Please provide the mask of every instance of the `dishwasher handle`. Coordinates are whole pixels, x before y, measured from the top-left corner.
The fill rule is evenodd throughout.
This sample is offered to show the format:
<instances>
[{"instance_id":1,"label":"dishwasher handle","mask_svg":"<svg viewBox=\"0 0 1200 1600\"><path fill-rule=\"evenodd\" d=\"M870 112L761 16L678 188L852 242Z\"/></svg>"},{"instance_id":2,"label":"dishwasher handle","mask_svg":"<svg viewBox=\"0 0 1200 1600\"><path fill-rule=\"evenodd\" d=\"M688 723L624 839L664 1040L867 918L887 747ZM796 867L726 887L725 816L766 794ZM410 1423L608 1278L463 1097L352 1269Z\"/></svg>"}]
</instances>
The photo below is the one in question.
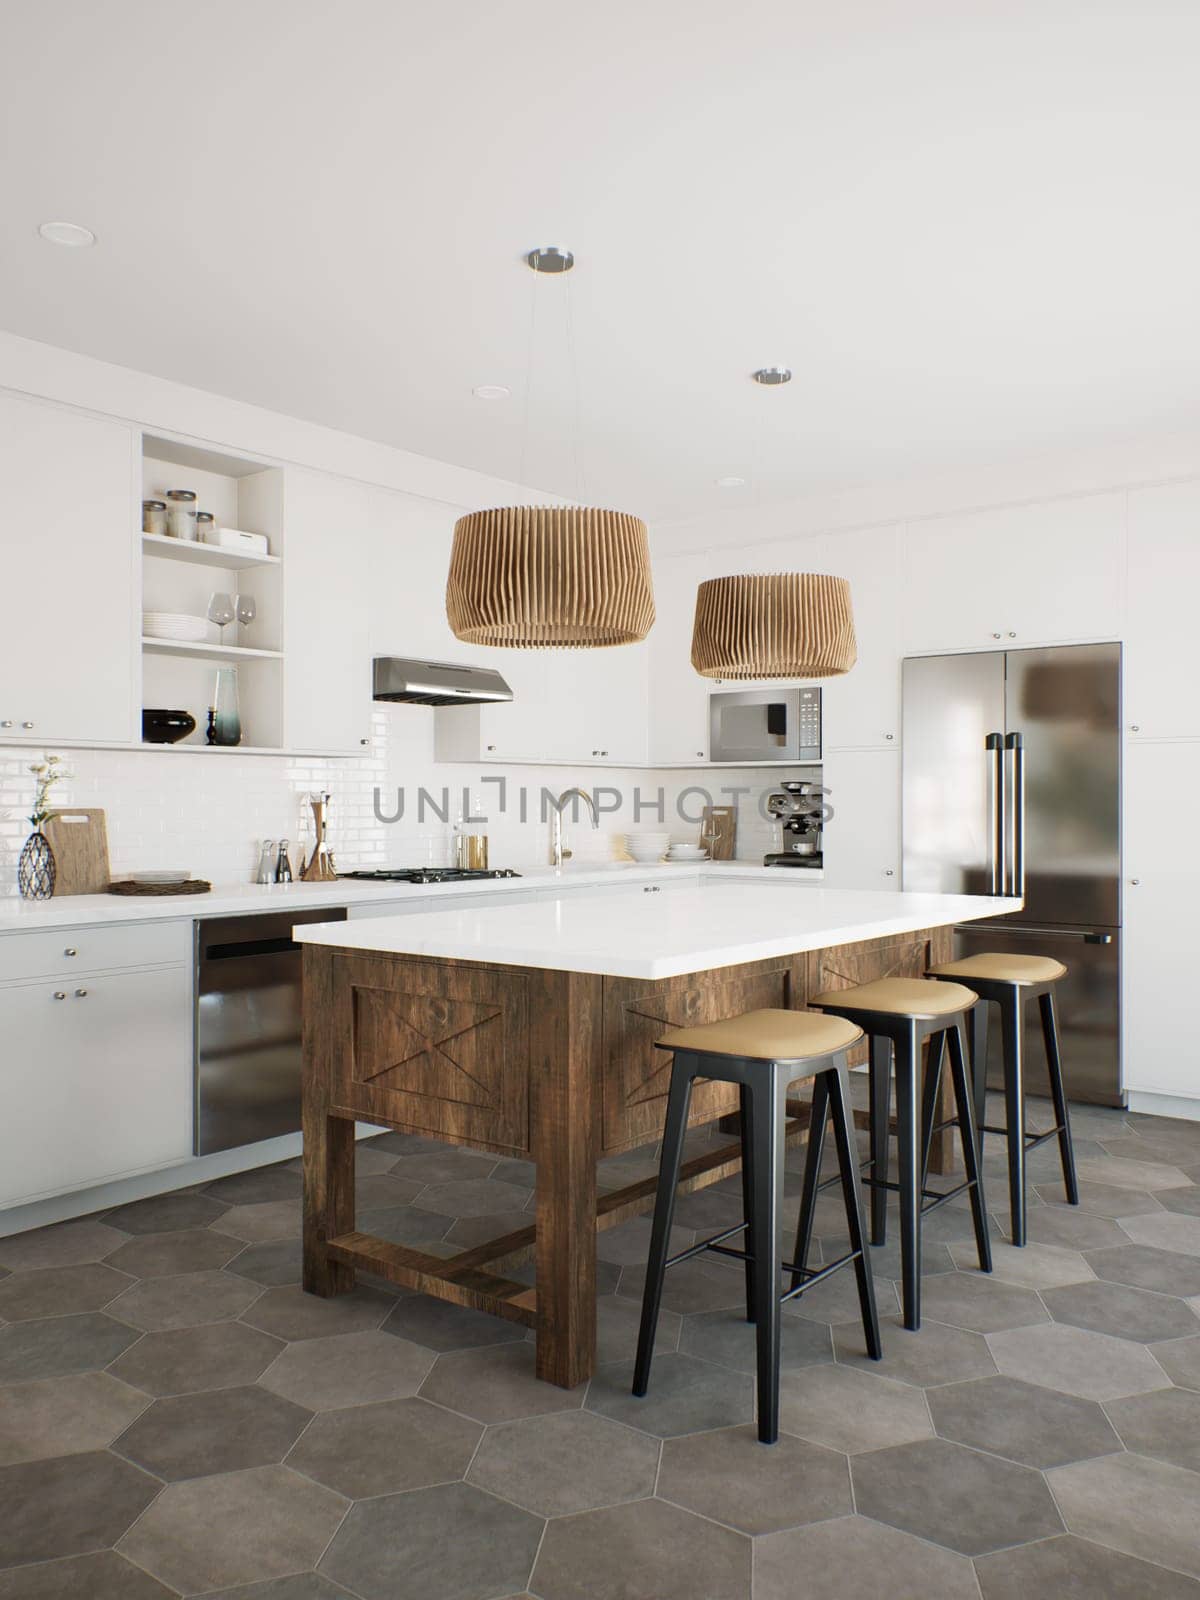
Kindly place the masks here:
<instances>
[{"instance_id":1,"label":"dishwasher handle","mask_svg":"<svg viewBox=\"0 0 1200 1600\"><path fill-rule=\"evenodd\" d=\"M203 959L207 962L291 953L298 951L302 947L291 938L266 938L255 940L243 940L211 945L205 949Z\"/></svg>"}]
</instances>

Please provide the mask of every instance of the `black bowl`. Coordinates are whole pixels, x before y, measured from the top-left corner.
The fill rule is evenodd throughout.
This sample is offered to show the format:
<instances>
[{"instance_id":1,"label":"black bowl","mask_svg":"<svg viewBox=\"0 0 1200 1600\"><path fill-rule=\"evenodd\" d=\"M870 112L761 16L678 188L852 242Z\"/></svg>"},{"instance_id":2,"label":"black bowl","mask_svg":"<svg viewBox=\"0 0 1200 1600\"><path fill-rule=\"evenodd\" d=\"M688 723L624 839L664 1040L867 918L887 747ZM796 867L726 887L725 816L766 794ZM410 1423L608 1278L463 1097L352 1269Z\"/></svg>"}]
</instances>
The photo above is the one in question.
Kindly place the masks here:
<instances>
[{"instance_id":1,"label":"black bowl","mask_svg":"<svg viewBox=\"0 0 1200 1600\"><path fill-rule=\"evenodd\" d=\"M194 717L187 710L143 709L142 718L142 734L143 742L162 744L173 744L185 738L195 730L197 725Z\"/></svg>"}]
</instances>

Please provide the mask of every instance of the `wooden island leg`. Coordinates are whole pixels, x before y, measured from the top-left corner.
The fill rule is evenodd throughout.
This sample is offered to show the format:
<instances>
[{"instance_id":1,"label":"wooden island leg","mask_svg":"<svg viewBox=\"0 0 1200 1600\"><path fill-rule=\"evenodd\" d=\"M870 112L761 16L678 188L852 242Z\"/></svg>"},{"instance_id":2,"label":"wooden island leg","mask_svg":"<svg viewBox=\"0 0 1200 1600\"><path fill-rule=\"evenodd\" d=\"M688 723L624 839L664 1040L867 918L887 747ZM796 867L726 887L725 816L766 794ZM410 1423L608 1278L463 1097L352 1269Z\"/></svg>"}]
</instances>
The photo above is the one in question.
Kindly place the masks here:
<instances>
[{"instance_id":1,"label":"wooden island leg","mask_svg":"<svg viewBox=\"0 0 1200 1600\"><path fill-rule=\"evenodd\" d=\"M309 945L304 954L305 1003L303 1037L302 1137L303 1141L303 1289L326 1298L354 1288L355 1274L352 1266L330 1260L326 1247L328 1239L354 1231L355 1121L329 1115L328 1098L332 1040L328 1037L332 1010L328 1003L331 959L328 951Z\"/></svg>"},{"instance_id":2,"label":"wooden island leg","mask_svg":"<svg viewBox=\"0 0 1200 1600\"><path fill-rule=\"evenodd\" d=\"M599 1148L601 1016L602 981L594 975L543 971L531 997L532 1028L531 1073L532 1154L536 1165L536 1371L539 1379L570 1389L590 1378L596 1363L596 1166Z\"/></svg>"}]
</instances>

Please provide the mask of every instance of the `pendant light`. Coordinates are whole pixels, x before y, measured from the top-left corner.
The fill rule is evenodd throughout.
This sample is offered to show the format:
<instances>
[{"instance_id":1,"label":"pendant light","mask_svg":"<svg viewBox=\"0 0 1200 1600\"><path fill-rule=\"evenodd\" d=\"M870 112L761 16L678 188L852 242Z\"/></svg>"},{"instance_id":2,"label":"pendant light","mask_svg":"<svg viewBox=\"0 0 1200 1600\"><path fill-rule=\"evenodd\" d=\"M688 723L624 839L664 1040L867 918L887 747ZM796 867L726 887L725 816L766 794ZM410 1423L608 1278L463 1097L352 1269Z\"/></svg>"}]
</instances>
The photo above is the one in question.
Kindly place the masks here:
<instances>
[{"instance_id":1,"label":"pendant light","mask_svg":"<svg viewBox=\"0 0 1200 1600\"><path fill-rule=\"evenodd\" d=\"M655 619L646 524L633 515L602 508L519 506L476 511L460 518L455 525L446 591L446 614L454 636L469 643L514 648L595 648L628 644L644 639ZM558 245L531 250L524 259L535 274L558 276L572 271L574 254Z\"/></svg>"},{"instance_id":2,"label":"pendant light","mask_svg":"<svg viewBox=\"0 0 1200 1600\"><path fill-rule=\"evenodd\" d=\"M842 675L856 663L857 655L849 581L821 573L738 574L706 580L698 587L691 654L692 666L703 677L726 679L819 678Z\"/></svg>"}]
</instances>

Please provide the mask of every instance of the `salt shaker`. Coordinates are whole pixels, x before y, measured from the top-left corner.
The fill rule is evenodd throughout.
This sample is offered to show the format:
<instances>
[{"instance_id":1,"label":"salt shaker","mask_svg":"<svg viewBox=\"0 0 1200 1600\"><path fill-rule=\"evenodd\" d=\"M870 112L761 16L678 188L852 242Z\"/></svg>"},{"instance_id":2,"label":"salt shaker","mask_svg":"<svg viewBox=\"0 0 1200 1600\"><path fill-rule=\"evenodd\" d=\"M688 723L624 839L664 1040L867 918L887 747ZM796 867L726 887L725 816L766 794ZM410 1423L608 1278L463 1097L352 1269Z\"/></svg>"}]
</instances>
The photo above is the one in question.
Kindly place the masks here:
<instances>
[{"instance_id":1,"label":"salt shaker","mask_svg":"<svg viewBox=\"0 0 1200 1600\"><path fill-rule=\"evenodd\" d=\"M293 879L292 870L288 854L289 841L284 839L279 842L279 849L275 872L275 883L291 883Z\"/></svg>"},{"instance_id":2,"label":"salt shaker","mask_svg":"<svg viewBox=\"0 0 1200 1600\"><path fill-rule=\"evenodd\" d=\"M260 857L255 882L260 885L270 885L274 880L274 858L275 840L265 839L262 843Z\"/></svg>"}]
</instances>

